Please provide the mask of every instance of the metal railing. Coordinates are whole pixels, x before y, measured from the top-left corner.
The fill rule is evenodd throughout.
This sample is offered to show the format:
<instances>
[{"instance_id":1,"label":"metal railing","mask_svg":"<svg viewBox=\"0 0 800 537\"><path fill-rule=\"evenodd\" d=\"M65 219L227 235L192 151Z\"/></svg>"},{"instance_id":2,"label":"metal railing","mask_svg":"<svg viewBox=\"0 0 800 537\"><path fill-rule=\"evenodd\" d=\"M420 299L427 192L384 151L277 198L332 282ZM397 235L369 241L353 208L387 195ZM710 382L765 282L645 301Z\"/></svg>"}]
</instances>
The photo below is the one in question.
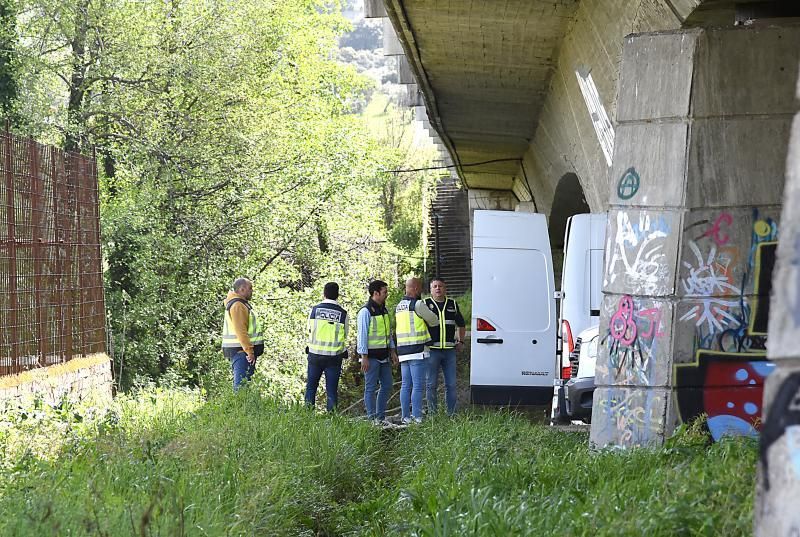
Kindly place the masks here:
<instances>
[{"instance_id":1,"label":"metal railing","mask_svg":"<svg viewBox=\"0 0 800 537\"><path fill-rule=\"evenodd\" d=\"M15 374L27 369L65 362L73 358L105 351L105 319L102 265L100 249L99 215L96 160L76 153L63 151L12 135L7 126L0 134L0 215L4 221L0 228L0 375Z\"/></svg>"}]
</instances>

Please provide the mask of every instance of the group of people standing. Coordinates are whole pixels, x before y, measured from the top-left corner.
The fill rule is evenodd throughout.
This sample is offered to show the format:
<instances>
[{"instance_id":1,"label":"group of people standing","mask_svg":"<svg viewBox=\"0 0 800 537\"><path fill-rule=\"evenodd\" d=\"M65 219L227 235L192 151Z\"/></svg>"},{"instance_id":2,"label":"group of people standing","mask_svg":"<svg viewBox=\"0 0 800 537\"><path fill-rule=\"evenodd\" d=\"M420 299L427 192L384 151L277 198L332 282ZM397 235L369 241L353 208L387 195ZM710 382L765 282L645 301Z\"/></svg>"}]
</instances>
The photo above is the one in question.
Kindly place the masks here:
<instances>
[{"instance_id":1,"label":"group of people standing","mask_svg":"<svg viewBox=\"0 0 800 537\"><path fill-rule=\"evenodd\" d=\"M358 311L356 349L364 376L364 403L368 418L380 421L386 420L386 406L392 391L393 381L392 368L399 363L401 376L400 395L400 408L403 422L422 421L422 398L427 399L429 411L436 411L439 370L443 371L447 412L453 414L456 408L456 349L463 343L466 326L456 301L447 297L447 287L443 279L437 278L431 281L431 297L422 300L422 280L410 277L405 286L405 294L395 308L395 324L394 330L386 303L390 288L386 282L377 279L369 284L367 303ZM308 380L306 386L306 403L313 405L324 361L325 386L328 396L328 410L335 408L342 358L346 357L347 313L337 302L340 287L335 283L327 283L325 287L324 300L312 308L308 318ZM330 350L327 357L319 355L322 343Z\"/></svg>"},{"instance_id":2,"label":"group of people standing","mask_svg":"<svg viewBox=\"0 0 800 537\"><path fill-rule=\"evenodd\" d=\"M387 404L393 388L393 366L400 365L401 375L400 403L403 422L422 421L423 397L427 400L429 411L436 411L439 371L444 377L447 414L454 414L456 405L456 351L464 342L465 322L456 302L446 296L446 283L439 277L430 282L430 297L422 299L422 280L412 277L405 283L405 294L396 306L394 330L386 304L388 284L380 280L372 281L368 287L369 298L358 314L356 351L365 380L364 401L368 418L378 421L385 421ZM323 301L312 307L308 319L308 364L305 402L313 406L321 376L325 376L328 411L336 407L343 359L347 358L348 315L338 302L339 286L333 281L324 286ZM254 374L256 359L263 351L263 336L249 301L252 295L252 282L240 277L226 297L222 347L225 355L231 362L234 390Z\"/></svg>"}]
</instances>

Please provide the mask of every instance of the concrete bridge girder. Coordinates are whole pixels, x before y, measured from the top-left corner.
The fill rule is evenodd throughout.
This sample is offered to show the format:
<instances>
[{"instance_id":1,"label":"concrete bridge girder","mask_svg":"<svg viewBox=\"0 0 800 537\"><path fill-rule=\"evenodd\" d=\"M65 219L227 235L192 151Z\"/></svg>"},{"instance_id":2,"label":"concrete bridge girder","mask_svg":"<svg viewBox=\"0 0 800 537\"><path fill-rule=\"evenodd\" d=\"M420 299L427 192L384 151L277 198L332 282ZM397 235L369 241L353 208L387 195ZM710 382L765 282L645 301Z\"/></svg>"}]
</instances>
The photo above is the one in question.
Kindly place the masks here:
<instances>
[{"instance_id":1,"label":"concrete bridge girder","mask_svg":"<svg viewBox=\"0 0 800 537\"><path fill-rule=\"evenodd\" d=\"M788 151L800 60L800 26L785 17L800 15L798 2L713 0L607 0L507 2L491 14L481 10L489 3L451 1L436 14L433 0L386 0L387 12L398 32L423 96L431 124L451 154L461 180L469 189L470 208L537 210L550 215L551 228L578 208L564 209L557 185L567 177L592 211L610 210L600 332L609 335L598 359L592 441L598 445L660 445L678 423L705 412L715 439L731 426L755 434L754 416L764 416L764 437L773 444L762 456L756 535L787 535L800 527L793 505L800 491L800 415L785 405L800 398L800 310L798 185L790 179L800 177L800 119L795 122L792 153ZM625 335L611 330L621 319L635 326L635 349ZM780 364L767 380L763 405L760 397L768 354ZM738 366L734 379L709 377L710 369ZM794 208L781 204L788 153L790 176L788 195ZM731 392L755 394L746 401L721 400ZM781 238L775 284L771 278L779 229ZM777 314L769 315L769 287L782 286L772 300ZM758 388L735 384L742 371ZM733 23L756 19L750 27L735 29ZM724 281L704 278L706 273L724 274ZM747 344L728 341L735 331ZM519 31L518 21L537 22ZM702 29L712 25L728 26L720 31ZM532 14L546 3L552 8Z\"/></svg>"},{"instance_id":2,"label":"concrete bridge girder","mask_svg":"<svg viewBox=\"0 0 800 537\"><path fill-rule=\"evenodd\" d=\"M593 112L575 74L584 69L591 77L599 105L610 118L614 117L623 36L629 33L677 29L681 27L734 22L738 2L734 0L649 0L643 3L618 0L508 0L501 5L485 2L451 1L445 6L435 0L385 0L387 14L399 37L426 104L433 128L440 134L468 188L470 183L461 166L478 153L482 160L517 158L527 167L510 172L512 177L526 177L541 210L551 207L557 181L566 173L575 173L582 183L590 208L602 211L606 202L608 163L592 118ZM515 138L514 147L493 143L493 138L504 139ZM751 0L745 5L760 4ZM463 148L470 147L468 156Z\"/></svg>"}]
</instances>

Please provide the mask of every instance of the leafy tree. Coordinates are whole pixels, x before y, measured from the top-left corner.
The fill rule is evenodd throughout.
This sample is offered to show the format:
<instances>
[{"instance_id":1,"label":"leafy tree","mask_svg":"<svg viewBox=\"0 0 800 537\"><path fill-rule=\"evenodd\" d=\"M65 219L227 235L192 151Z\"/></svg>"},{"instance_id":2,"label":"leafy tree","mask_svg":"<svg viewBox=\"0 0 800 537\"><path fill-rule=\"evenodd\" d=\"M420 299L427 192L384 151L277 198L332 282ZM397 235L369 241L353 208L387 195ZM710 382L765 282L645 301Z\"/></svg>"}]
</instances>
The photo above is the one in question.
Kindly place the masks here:
<instances>
[{"instance_id":1,"label":"leafy tree","mask_svg":"<svg viewBox=\"0 0 800 537\"><path fill-rule=\"evenodd\" d=\"M386 247L394 222L386 219L395 211L400 219L421 219L421 210L404 201L413 189L400 181L394 206L386 206L384 183L398 176L380 171L393 168L410 150L386 146L351 109L373 84L337 60L337 39L348 25L334 9L317 0L233 1L178 0L129 2L124 0L21 0L18 25L26 38L19 48L20 82L26 132L69 149L96 149L101 160L101 219L106 272L106 297L116 371L121 387L169 376L214 387L227 380L227 367L218 350L224 292L236 276L245 275L255 279L257 306L266 326L267 350L264 365L276 394L298 394L306 314L328 279L342 283L343 301L354 311L364 300L368 280L398 278L397 251ZM397 243L412 246L415 241L397 237Z\"/></svg>"},{"instance_id":2,"label":"leafy tree","mask_svg":"<svg viewBox=\"0 0 800 537\"><path fill-rule=\"evenodd\" d=\"M14 61L15 50L17 45L16 24L16 6L14 0L0 0L0 115L8 118L12 117L14 104L17 97L16 68Z\"/></svg>"}]
</instances>

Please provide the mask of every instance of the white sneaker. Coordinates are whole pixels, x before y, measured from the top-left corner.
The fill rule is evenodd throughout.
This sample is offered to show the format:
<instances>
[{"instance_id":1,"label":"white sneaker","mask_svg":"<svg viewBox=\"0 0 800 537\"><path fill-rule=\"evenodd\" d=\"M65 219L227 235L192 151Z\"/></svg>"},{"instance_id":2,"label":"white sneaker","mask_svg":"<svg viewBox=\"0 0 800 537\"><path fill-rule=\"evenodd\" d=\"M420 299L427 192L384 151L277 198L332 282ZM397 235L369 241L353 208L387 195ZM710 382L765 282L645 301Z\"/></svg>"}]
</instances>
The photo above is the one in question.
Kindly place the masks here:
<instances>
[{"instance_id":1,"label":"white sneaker","mask_svg":"<svg viewBox=\"0 0 800 537\"><path fill-rule=\"evenodd\" d=\"M412 423L412 418L408 417L404 417L406 418L402 418L402 422L404 425L408 425L408 424Z\"/></svg>"}]
</instances>

